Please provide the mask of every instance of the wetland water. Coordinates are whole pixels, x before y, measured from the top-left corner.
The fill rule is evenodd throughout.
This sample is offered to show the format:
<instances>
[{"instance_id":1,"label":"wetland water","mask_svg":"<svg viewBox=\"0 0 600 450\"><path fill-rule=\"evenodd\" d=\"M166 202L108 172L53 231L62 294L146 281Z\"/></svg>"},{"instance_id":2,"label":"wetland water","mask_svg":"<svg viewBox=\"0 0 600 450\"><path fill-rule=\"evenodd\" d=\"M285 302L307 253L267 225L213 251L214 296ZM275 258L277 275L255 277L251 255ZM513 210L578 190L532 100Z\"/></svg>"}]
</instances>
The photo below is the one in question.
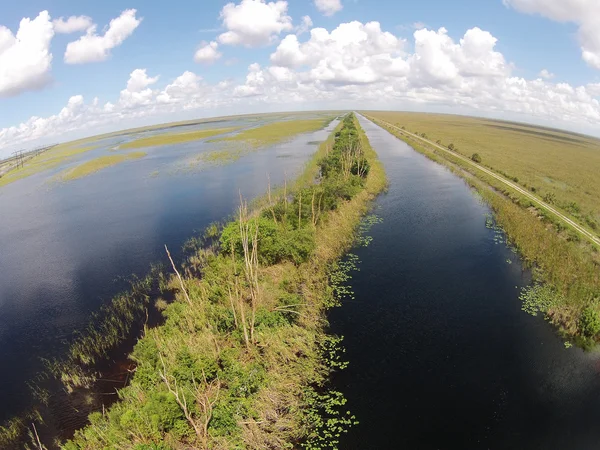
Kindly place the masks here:
<instances>
[{"instance_id":1,"label":"wetland water","mask_svg":"<svg viewBox=\"0 0 600 450\"><path fill-rule=\"evenodd\" d=\"M490 212L460 178L428 159L365 118L359 120L384 165L390 184L388 192L377 199L375 211L384 221L371 229L372 244L354 251L362 262L351 283L356 295L330 314L332 332L343 335L349 367L335 376L333 385L348 397L348 407L360 422L343 437L340 448L345 449L597 449L600 443L600 367L597 355L564 346L562 341L542 318L530 316L520 310L519 289L531 280L515 254L497 241L497 233L485 227L485 214Z\"/></svg>"},{"instance_id":2,"label":"wetland water","mask_svg":"<svg viewBox=\"0 0 600 450\"><path fill-rule=\"evenodd\" d=\"M55 356L65 349L64 341L86 325L91 314L128 285L121 277L133 274L145 275L153 262L167 262L163 244L168 245L175 259L181 255L181 246L189 238L212 222L224 219L235 211L241 192L246 199L266 193L269 173L272 185L295 178L316 149L315 141L325 140L336 123L332 123L326 130L301 135L289 142L253 152L230 164L209 166L204 169L190 168L189 161L201 153L222 149L220 145L201 141L169 146L143 148L149 154L140 160L126 162L81 179L63 183L52 182L53 177L68 165L37 174L0 188L0 348L0 422L20 411L29 397L26 383L43 367L41 359ZM110 149L131 136L121 136L101 141L98 148L82 155L71 165L105 154L111 154ZM262 123L255 118L200 125L206 129L232 126L256 126Z\"/></svg>"}]
</instances>

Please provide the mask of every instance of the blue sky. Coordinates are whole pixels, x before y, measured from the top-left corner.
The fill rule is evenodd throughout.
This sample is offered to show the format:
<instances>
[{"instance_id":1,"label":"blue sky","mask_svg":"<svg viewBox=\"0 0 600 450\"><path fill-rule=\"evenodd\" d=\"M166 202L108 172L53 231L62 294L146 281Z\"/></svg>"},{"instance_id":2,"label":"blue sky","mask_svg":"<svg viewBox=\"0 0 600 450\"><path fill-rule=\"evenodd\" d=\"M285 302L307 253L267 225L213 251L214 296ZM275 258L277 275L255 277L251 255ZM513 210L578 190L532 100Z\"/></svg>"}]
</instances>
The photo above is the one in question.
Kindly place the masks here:
<instances>
[{"instance_id":1,"label":"blue sky","mask_svg":"<svg viewBox=\"0 0 600 450\"><path fill-rule=\"evenodd\" d=\"M64 56L67 45L83 37L85 30L60 35L55 29L47 50L52 54L51 65L37 82L27 83L3 96L2 84L24 75L18 70L9 70L22 64L29 73L36 60L23 51L3 54L0 34L0 131L0 149L68 138L140 124L226 113L336 107L378 107L377 97L385 98L381 109L410 109L479 114L542 123L600 135L597 100L600 65L593 57L600 54L600 30L594 35L594 24L600 25L600 3L590 0L468 0L453 2L442 0L422 0L414 2L350 0L280 1L277 6L289 20L282 30L272 31L268 43L246 45L244 25L258 29L269 24L239 8L242 21L226 22L225 1L194 1L154 2L108 0L101 2L37 1L0 3L0 24L15 35L23 18L35 19L43 10L52 18L87 15L97 27L96 34L101 36L111 20L132 8L139 23L121 43L108 50L105 60L66 64ZM303 16L309 16L312 24L308 29L322 28L331 33L342 24L378 22L380 31L366 32L368 37L359 43L337 41L326 45L316 41L292 58L272 58L288 34L296 35L300 46L311 39L310 32L298 32ZM469 29L482 31L472 38L486 48L479 55L436 41L442 26L456 47ZM120 94L135 69L145 69L148 76L136 93L146 92L143 99L128 103ZM54 119L32 131L9 129L28 122L32 116L48 118L56 115L76 96L67 126L64 119ZM171 95L167 107L156 103L160 93L187 71L190 85L178 99ZM403 67L377 77L368 74L372 69L351 58L355 50L357 58L371 61L390 60ZM194 55L203 42L215 42L221 57L213 61L194 61ZM231 8L257 3L268 8L266 0L236 0ZM230 42L219 36L233 30L241 41ZM536 84L542 68L555 75ZM116 107L108 114L98 111L107 101ZM316 1L334 4L331 10L317 9ZM413 35L421 26L438 35ZM383 46L376 42L385 32L388 42ZM520 86L518 94L513 90L517 79L523 80ZM333 47L343 55L330 56ZM576 88L586 89L586 99ZM422 56L415 46L422 43ZM89 106L97 96L97 107ZM520 106L520 98L531 101ZM185 96L196 98L186 104ZM448 72L440 78L435 72ZM389 41L392 34L399 42ZM355 34L364 28L354 27Z\"/></svg>"}]
</instances>

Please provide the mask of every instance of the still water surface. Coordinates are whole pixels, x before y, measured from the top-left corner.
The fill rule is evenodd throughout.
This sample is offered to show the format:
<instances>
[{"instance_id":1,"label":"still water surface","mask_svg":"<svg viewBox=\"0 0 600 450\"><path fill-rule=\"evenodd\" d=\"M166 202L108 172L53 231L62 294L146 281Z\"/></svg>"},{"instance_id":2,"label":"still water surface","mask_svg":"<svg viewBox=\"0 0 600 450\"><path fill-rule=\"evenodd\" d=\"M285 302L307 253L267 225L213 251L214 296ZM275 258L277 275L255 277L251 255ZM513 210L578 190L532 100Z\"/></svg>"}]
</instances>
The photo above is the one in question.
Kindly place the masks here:
<instances>
[{"instance_id":1,"label":"still water surface","mask_svg":"<svg viewBox=\"0 0 600 450\"><path fill-rule=\"evenodd\" d=\"M341 449L600 449L600 368L597 355L566 347L546 322L520 311L519 289L530 282L530 276L506 245L494 243L495 232L485 227L485 214L490 212L459 177L421 155L384 130L361 117L361 123L385 167L390 183L389 191L377 200L375 212L384 219L369 232L374 239L369 247L355 250L362 263L351 281L357 298L330 313L332 331L343 336L349 368L335 376L335 387L348 396L348 406L360 422L342 441Z\"/></svg>"},{"instance_id":2,"label":"still water surface","mask_svg":"<svg viewBox=\"0 0 600 450\"><path fill-rule=\"evenodd\" d=\"M128 285L121 277L132 274L145 275L151 262L166 261L163 245L167 244L176 259L185 240L214 221L222 220L234 212L241 192L248 199L266 192L269 176L273 185L295 178L316 149L315 141L325 140L336 123L332 123L326 130L301 135L289 142L252 153L231 164L206 167L191 167L189 162L203 152L222 149L219 145L203 141L144 149L148 154L145 158L120 164L84 178L66 183L55 183L54 177L65 165L10 184L0 189L0 362L0 422L25 406L29 397L26 383L43 367L41 359L59 355L65 348L64 341L86 325L91 314ZM118 143L133 138L125 135L103 140L98 148L82 155L70 165L111 152ZM195 128L247 127L260 125L261 121L254 118L200 125Z\"/></svg>"}]
</instances>

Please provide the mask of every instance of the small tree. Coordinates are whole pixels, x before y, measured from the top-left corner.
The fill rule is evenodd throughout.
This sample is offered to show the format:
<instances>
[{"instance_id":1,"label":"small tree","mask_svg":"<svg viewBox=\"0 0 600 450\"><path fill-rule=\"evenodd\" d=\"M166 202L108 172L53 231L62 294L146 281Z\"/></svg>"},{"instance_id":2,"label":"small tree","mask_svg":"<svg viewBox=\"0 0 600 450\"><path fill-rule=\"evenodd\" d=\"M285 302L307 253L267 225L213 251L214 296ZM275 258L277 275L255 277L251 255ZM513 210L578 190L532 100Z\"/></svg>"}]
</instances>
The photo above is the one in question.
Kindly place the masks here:
<instances>
[{"instance_id":1,"label":"small tree","mask_svg":"<svg viewBox=\"0 0 600 450\"><path fill-rule=\"evenodd\" d=\"M448 149L452 151L456 150L455 149L455 147L453 143L451 143L448 145Z\"/></svg>"},{"instance_id":2,"label":"small tree","mask_svg":"<svg viewBox=\"0 0 600 450\"><path fill-rule=\"evenodd\" d=\"M483 161L478 153L473 153L471 157L472 161L477 162L475 163L480 163Z\"/></svg>"}]
</instances>

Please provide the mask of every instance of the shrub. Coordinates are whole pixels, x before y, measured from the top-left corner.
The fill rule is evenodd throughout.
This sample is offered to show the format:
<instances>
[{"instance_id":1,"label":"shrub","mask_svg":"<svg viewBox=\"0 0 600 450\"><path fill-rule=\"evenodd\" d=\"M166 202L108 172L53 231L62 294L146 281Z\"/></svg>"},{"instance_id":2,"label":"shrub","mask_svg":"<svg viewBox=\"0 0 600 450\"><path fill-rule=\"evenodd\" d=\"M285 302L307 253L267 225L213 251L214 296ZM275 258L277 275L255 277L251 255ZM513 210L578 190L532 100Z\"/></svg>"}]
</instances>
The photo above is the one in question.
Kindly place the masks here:
<instances>
[{"instance_id":1,"label":"shrub","mask_svg":"<svg viewBox=\"0 0 600 450\"><path fill-rule=\"evenodd\" d=\"M448 145L448 149L452 151L456 150L455 149L455 147L453 143L451 143Z\"/></svg>"},{"instance_id":2,"label":"shrub","mask_svg":"<svg viewBox=\"0 0 600 450\"><path fill-rule=\"evenodd\" d=\"M262 216L249 220L250 234L251 236L258 225L258 252L259 260L262 264L271 265L286 260L299 264L307 260L314 249L315 245L314 231L310 228L302 228L294 229L283 224L276 224L272 219ZM220 241L221 250L226 253L231 253L232 246L237 255L243 256L243 248L239 226L239 220L228 224L223 230Z\"/></svg>"},{"instance_id":3,"label":"shrub","mask_svg":"<svg viewBox=\"0 0 600 450\"><path fill-rule=\"evenodd\" d=\"M473 153L471 157L472 161L477 162L475 163L480 163L483 161L478 153Z\"/></svg>"},{"instance_id":4,"label":"shrub","mask_svg":"<svg viewBox=\"0 0 600 450\"><path fill-rule=\"evenodd\" d=\"M586 307L582 312L579 321L578 327L581 333L586 337L592 338L596 336L600 331L600 314L596 310L591 307Z\"/></svg>"},{"instance_id":5,"label":"shrub","mask_svg":"<svg viewBox=\"0 0 600 450\"><path fill-rule=\"evenodd\" d=\"M555 204L556 200L556 197L554 193L550 192L545 194L544 193L543 199L546 203L553 204Z\"/></svg>"}]
</instances>

